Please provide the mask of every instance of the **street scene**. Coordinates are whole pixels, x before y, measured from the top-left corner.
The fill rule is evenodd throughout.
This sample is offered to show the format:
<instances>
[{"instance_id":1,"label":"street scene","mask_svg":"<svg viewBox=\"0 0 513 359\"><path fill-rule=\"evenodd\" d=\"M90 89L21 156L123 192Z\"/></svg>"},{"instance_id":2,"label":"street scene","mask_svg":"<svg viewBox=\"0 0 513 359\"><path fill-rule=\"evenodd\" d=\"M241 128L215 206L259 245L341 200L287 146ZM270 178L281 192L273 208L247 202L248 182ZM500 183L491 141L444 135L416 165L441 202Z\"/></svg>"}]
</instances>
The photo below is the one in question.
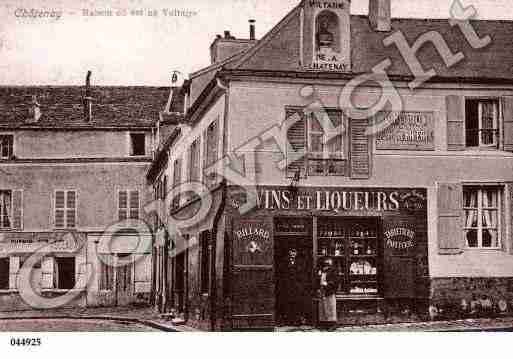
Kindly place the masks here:
<instances>
[{"instance_id":1,"label":"street scene","mask_svg":"<svg viewBox=\"0 0 513 359\"><path fill-rule=\"evenodd\" d=\"M278 3L248 1L194 4L187 8L174 8L165 0L149 0L144 8L122 8L116 5L93 8L89 2L65 10L56 0L50 0L42 7L0 6L7 25L0 25L0 56L6 55L0 78L0 332L269 332L280 333L435 332L440 333L513 332L513 12L509 6L480 1L440 0L413 9L403 0L289 0Z\"/></svg>"}]
</instances>

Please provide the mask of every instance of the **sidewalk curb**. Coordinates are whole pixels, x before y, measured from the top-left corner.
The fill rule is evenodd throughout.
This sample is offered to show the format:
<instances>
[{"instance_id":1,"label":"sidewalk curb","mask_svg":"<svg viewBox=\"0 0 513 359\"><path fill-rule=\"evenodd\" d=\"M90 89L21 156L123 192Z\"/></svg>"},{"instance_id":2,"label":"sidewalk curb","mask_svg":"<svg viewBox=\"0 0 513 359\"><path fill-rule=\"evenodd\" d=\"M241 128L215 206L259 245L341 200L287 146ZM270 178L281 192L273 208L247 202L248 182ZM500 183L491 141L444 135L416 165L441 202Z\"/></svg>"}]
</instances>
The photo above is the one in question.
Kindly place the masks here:
<instances>
[{"instance_id":1,"label":"sidewalk curb","mask_svg":"<svg viewBox=\"0 0 513 359\"><path fill-rule=\"evenodd\" d=\"M5 320L9 321L14 320L51 320L55 319L74 320L98 320L128 322L145 326L160 330L166 332L201 332L194 328L186 326L167 325L150 320L128 317L122 317L105 315L91 316L69 315L55 315L53 316L31 316L9 317L4 317L0 316L0 321Z\"/></svg>"}]
</instances>

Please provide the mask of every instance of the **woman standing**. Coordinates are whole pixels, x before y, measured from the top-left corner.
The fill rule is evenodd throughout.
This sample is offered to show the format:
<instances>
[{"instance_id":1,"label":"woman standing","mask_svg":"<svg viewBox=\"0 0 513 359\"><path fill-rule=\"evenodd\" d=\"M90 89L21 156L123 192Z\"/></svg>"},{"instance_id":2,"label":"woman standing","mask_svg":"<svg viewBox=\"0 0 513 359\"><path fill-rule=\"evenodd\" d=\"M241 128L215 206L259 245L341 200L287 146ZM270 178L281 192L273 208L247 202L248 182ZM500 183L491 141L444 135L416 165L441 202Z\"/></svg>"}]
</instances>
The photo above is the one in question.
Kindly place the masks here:
<instances>
[{"instance_id":1,"label":"woman standing","mask_svg":"<svg viewBox=\"0 0 513 359\"><path fill-rule=\"evenodd\" d=\"M337 323L336 293L338 285L338 275L333 267L333 263L331 259L326 259L321 264L320 270L318 272L317 279L319 299L319 327L326 329L336 329Z\"/></svg>"}]
</instances>

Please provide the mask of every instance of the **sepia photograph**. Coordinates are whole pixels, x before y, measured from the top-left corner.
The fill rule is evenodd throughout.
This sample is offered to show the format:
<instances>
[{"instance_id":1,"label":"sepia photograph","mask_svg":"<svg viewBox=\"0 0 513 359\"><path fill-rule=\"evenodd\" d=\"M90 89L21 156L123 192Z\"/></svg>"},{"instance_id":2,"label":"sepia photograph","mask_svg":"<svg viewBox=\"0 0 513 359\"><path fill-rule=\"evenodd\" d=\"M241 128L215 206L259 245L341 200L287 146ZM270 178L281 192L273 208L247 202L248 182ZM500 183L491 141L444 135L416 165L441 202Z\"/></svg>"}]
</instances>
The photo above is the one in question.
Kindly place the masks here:
<instances>
[{"instance_id":1,"label":"sepia photograph","mask_svg":"<svg viewBox=\"0 0 513 359\"><path fill-rule=\"evenodd\" d=\"M509 0L136 0L0 0L0 333L9 333L5 344L13 348L42 346L48 333L106 332L115 333L217 333L329 335L343 339L359 333L498 333L513 333L513 8Z\"/></svg>"}]
</instances>

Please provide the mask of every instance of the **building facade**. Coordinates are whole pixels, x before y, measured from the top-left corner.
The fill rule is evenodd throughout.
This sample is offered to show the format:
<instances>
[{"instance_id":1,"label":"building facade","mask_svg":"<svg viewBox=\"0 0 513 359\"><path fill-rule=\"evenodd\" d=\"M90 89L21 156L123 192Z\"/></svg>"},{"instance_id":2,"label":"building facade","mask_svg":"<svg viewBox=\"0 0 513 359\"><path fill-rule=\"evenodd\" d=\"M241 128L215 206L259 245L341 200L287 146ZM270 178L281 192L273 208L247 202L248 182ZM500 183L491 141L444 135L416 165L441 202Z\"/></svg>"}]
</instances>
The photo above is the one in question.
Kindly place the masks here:
<instances>
[{"instance_id":1,"label":"building facade","mask_svg":"<svg viewBox=\"0 0 513 359\"><path fill-rule=\"evenodd\" d=\"M154 125L169 96L169 88L90 87L89 75L86 87L5 87L0 89L0 140L1 146L0 177L1 211L2 223L0 227L0 310L44 309L66 293L71 298L58 305L84 307L125 305L148 302L151 290L151 244L145 247L137 244L141 241L152 242L150 229L134 232L127 220L144 222L149 218L143 207L153 199L145 182L145 175L152 160L154 139L153 132ZM22 281L21 268L36 252L39 256L34 262L30 277L30 285ZM33 301L27 302L20 291L31 288L38 295Z\"/></svg>"},{"instance_id":2,"label":"building facade","mask_svg":"<svg viewBox=\"0 0 513 359\"><path fill-rule=\"evenodd\" d=\"M186 98L184 120L170 134L165 161L153 164L153 171L167 175L167 189L187 189L182 184L202 182L210 195L162 195L163 221L175 224L161 248L169 264L154 267L165 286L166 309L182 313L191 325L212 330L244 329L317 322L317 301L314 278L320 261L331 257L339 275L337 302L339 323L388 321L394 316L425 318L464 317L513 311L512 171L513 167L513 88L511 46L506 34L513 30L513 22L489 21L390 19L390 0L371 0L369 17L350 15L349 1L337 0L328 2L303 1L261 40L234 41L233 36L218 37L211 48L213 65L191 75L183 90ZM371 109L381 102L386 105L372 113ZM226 52L229 43L237 48Z\"/></svg>"}]
</instances>

